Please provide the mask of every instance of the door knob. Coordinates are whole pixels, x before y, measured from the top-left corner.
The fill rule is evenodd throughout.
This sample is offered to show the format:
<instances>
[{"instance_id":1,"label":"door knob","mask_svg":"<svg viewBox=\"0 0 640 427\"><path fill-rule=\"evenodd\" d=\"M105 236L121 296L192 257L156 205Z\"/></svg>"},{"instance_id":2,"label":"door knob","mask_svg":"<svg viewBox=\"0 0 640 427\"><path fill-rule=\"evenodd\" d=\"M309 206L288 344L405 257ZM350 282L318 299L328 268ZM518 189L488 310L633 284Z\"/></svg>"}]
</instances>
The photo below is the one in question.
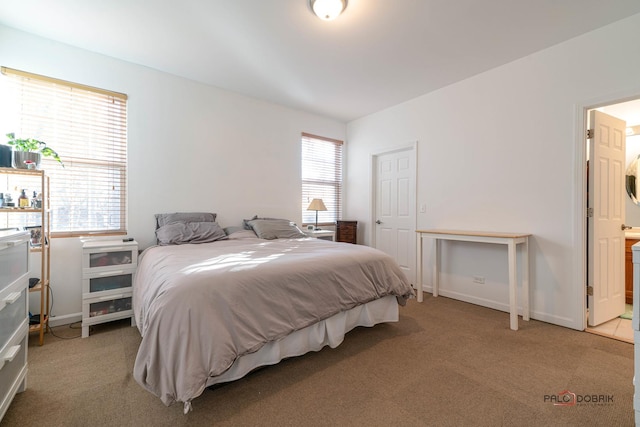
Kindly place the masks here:
<instances>
[{"instance_id":1,"label":"door knob","mask_svg":"<svg viewBox=\"0 0 640 427\"><path fill-rule=\"evenodd\" d=\"M379 220L376 220L376 224L378 224L378 225L383 223Z\"/></svg>"},{"instance_id":2,"label":"door knob","mask_svg":"<svg viewBox=\"0 0 640 427\"><path fill-rule=\"evenodd\" d=\"M621 225L621 230L623 230L623 231L628 229L632 229L632 226L627 226L624 224Z\"/></svg>"}]
</instances>

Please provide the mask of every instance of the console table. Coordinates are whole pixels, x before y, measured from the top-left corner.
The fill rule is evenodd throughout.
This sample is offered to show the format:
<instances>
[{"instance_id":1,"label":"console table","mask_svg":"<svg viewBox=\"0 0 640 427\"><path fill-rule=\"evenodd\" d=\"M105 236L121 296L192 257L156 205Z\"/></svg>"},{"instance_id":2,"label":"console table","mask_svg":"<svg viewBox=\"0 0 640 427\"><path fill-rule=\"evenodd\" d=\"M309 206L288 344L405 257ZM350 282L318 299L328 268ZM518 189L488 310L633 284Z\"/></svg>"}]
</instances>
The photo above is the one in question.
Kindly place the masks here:
<instances>
[{"instance_id":1,"label":"console table","mask_svg":"<svg viewBox=\"0 0 640 427\"><path fill-rule=\"evenodd\" d=\"M439 263L440 241L446 240L501 244L508 245L509 286L510 327L513 331L518 329L517 280L516 245L523 244L522 263L522 314L523 320L529 321L529 268L528 239L531 234L517 233L448 230L430 229L432 230L415 230L418 234L417 245L417 276L418 280L417 298L418 302L423 302L422 282L423 238L431 238L435 240L435 244L433 260L433 296L438 297L439 279Z\"/></svg>"}]
</instances>

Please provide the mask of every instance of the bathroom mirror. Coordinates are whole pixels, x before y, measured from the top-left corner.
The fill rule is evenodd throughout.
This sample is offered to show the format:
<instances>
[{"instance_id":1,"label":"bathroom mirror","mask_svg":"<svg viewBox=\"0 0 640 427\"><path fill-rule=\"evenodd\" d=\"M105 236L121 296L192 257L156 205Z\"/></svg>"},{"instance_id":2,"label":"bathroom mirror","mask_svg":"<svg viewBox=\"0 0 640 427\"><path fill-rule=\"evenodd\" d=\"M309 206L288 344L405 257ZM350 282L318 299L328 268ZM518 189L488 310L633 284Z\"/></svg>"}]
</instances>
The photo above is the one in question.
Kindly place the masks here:
<instances>
[{"instance_id":1,"label":"bathroom mirror","mask_svg":"<svg viewBox=\"0 0 640 427\"><path fill-rule=\"evenodd\" d=\"M640 167L640 163L639 161L640 155L638 155L630 162L625 172L626 190L633 203L640 206L640 171L637 169Z\"/></svg>"}]
</instances>

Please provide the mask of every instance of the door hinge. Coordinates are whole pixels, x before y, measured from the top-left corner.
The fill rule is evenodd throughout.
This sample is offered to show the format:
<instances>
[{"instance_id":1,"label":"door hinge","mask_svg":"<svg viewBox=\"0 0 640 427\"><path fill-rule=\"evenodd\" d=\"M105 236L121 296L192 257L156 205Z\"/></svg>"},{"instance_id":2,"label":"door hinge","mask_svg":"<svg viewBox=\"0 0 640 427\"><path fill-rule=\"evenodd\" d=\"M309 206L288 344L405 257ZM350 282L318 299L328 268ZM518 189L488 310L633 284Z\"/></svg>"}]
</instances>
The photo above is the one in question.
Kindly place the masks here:
<instances>
[{"instance_id":1,"label":"door hinge","mask_svg":"<svg viewBox=\"0 0 640 427\"><path fill-rule=\"evenodd\" d=\"M593 217L593 208L587 208L587 217L589 218Z\"/></svg>"},{"instance_id":2,"label":"door hinge","mask_svg":"<svg viewBox=\"0 0 640 427\"><path fill-rule=\"evenodd\" d=\"M587 135L587 139L589 139L593 138L594 133L593 129L588 129L586 133Z\"/></svg>"},{"instance_id":3,"label":"door hinge","mask_svg":"<svg viewBox=\"0 0 640 427\"><path fill-rule=\"evenodd\" d=\"M587 286L587 295L589 296L593 296L593 286Z\"/></svg>"}]
</instances>

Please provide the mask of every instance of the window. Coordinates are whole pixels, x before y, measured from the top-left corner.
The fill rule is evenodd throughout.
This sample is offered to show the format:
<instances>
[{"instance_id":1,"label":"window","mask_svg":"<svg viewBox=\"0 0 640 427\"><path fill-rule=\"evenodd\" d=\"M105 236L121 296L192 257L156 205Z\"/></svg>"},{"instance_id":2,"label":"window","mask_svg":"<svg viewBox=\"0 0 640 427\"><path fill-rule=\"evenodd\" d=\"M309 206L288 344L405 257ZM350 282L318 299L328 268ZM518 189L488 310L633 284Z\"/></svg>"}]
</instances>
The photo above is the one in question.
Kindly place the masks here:
<instances>
[{"instance_id":1,"label":"window","mask_svg":"<svg viewBox=\"0 0 640 427\"><path fill-rule=\"evenodd\" d=\"M50 178L51 227L54 236L67 236L93 233L126 233L127 135L126 110L127 95L2 67L2 81L0 87L2 102L2 129L15 133L17 138L32 138L43 141L60 155L64 167L50 157L43 157L41 166Z\"/></svg>"},{"instance_id":2,"label":"window","mask_svg":"<svg viewBox=\"0 0 640 427\"><path fill-rule=\"evenodd\" d=\"M302 176L302 224L315 224L316 216L316 211L307 211L308 206L314 198L321 198L328 211L318 211L318 224L328 225L333 224L341 218L342 172L342 160L343 142L341 141L303 133L302 138L301 162Z\"/></svg>"}]
</instances>

